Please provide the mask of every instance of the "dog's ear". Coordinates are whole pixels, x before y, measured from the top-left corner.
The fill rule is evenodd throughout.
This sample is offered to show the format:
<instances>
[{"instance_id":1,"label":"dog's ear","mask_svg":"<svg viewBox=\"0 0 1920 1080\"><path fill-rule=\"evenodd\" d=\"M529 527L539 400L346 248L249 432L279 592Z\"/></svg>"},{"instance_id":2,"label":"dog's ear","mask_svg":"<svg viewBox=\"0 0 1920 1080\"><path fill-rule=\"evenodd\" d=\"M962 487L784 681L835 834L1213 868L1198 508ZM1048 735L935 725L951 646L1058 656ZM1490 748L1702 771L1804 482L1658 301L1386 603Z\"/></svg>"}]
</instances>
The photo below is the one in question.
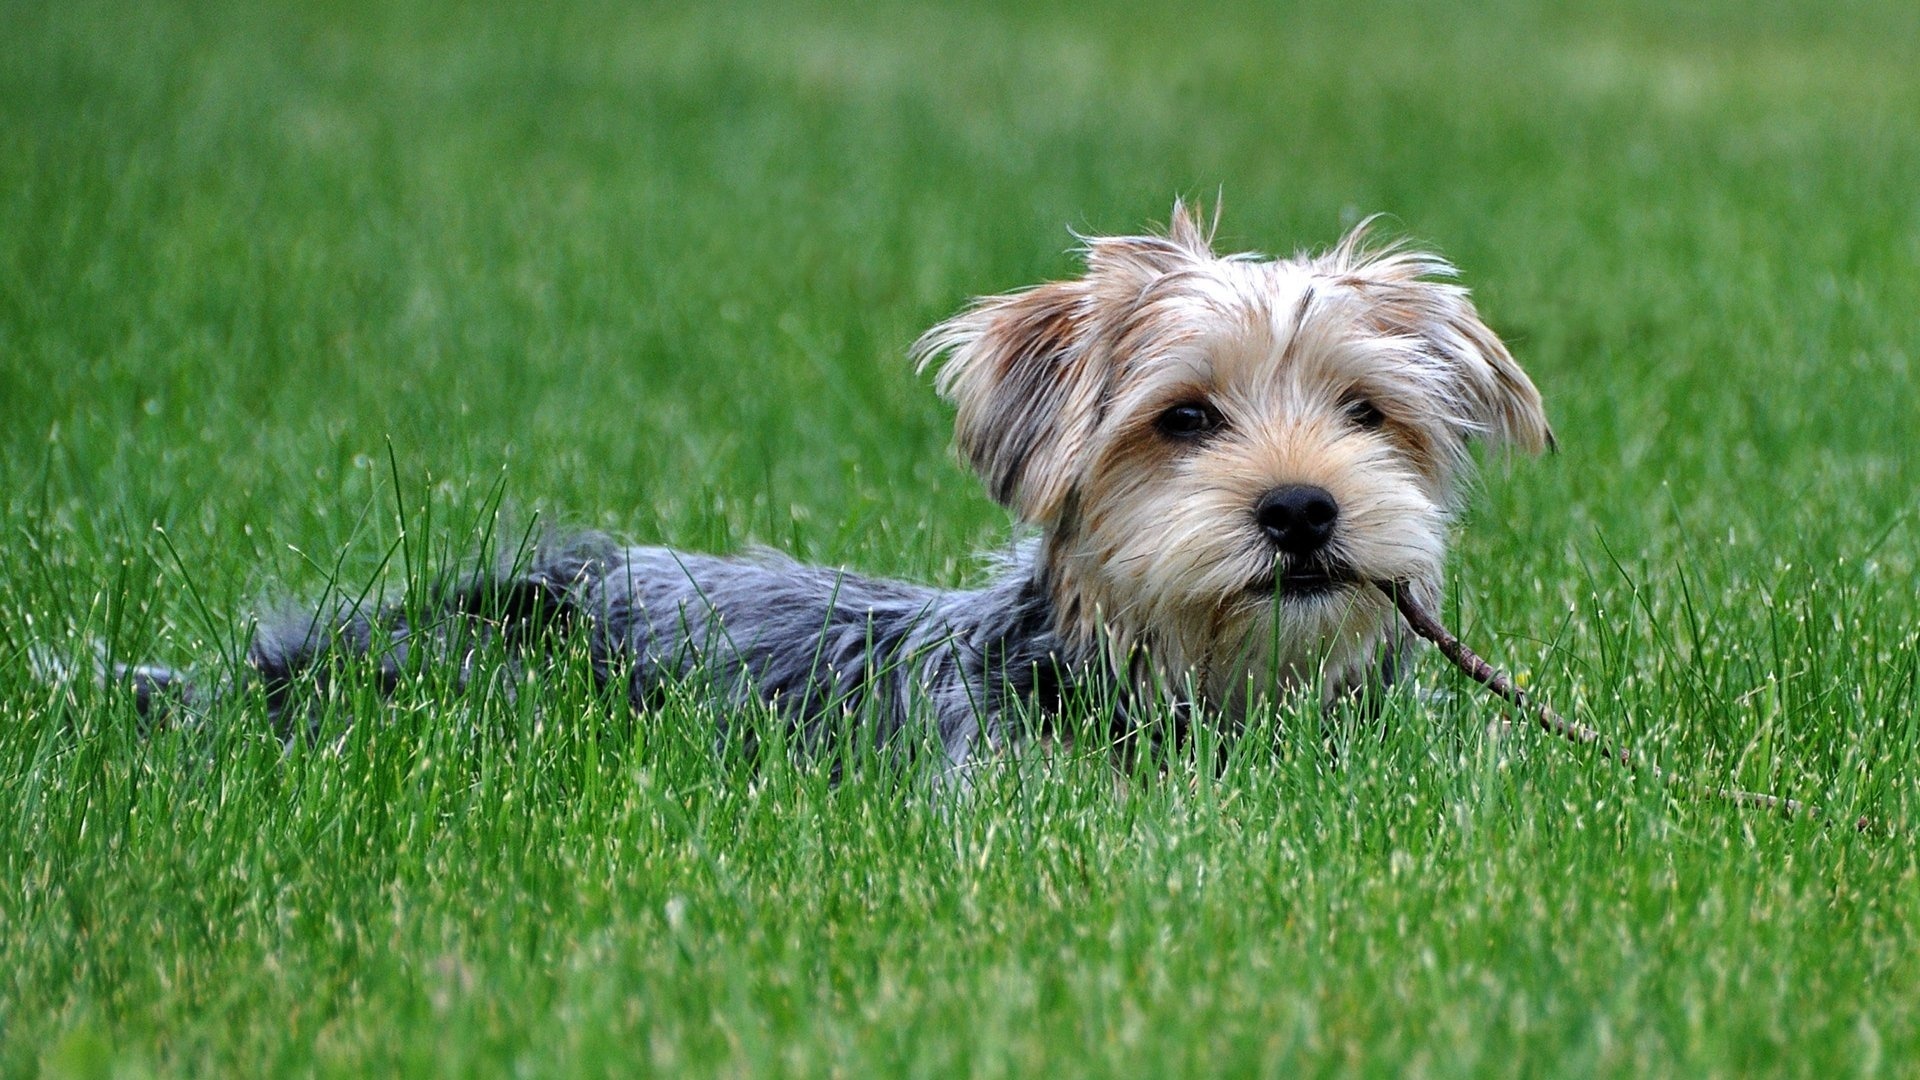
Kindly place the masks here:
<instances>
[{"instance_id":1,"label":"dog's ear","mask_svg":"<svg viewBox=\"0 0 1920 1080\"><path fill-rule=\"evenodd\" d=\"M1516 446L1532 454L1557 448L1538 390L1498 336L1479 316L1465 289L1444 280L1456 276L1455 268L1441 256L1396 244L1370 250L1366 244L1371 218L1351 231L1332 252L1320 259L1320 269L1360 293L1378 332L1415 339L1433 356L1449 366L1456 376L1471 433L1497 444Z\"/></svg>"},{"instance_id":2,"label":"dog's ear","mask_svg":"<svg viewBox=\"0 0 1920 1080\"><path fill-rule=\"evenodd\" d=\"M1182 203L1176 202L1165 235L1079 237L1088 272L1081 278L976 300L967 310L927 331L913 346L911 355L921 370L945 355L935 385L956 407L956 444L968 463L985 482L990 495L1025 522L1045 526L1056 520L1088 456L1112 371L1103 344L1154 280L1211 259L1209 232Z\"/></svg>"},{"instance_id":3,"label":"dog's ear","mask_svg":"<svg viewBox=\"0 0 1920 1080\"><path fill-rule=\"evenodd\" d=\"M1175 200L1165 235L1092 237L1075 234L1088 267L1087 284L1100 298L1122 301L1136 296L1153 279L1215 258L1210 243L1218 218L1204 220L1198 208L1190 209L1183 200Z\"/></svg>"},{"instance_id":4,"label":"dog's ear","mask_svg":"<svg viewBox=\"0 0 1920 1080\"><path fill-rule=\"evenodd\" d=\"M1215 214L1203 224L1204 208L1197 204L1191 210L1182 199L1175 199L1169 221L1168 238L1174 245L1188 255L1198 259L1213 258L1212 239L1218 225L1218 203L1215 208Z\"/></svg>"},{"instance_id":5,"label":"dog's ear","mask_svg":"<svg viewBox=\"0 0 1920 1080\"><path fill-rule=\"evenodd\" d=\"M1092 278L1051 283L1016 293L978 299L968 310L930 329L912 347L912 357L922 369L944 354L947 358L935 379L939 393L956 405L956 446L994 498L1026 522L1044 525L1053 522L1073 485L1094 429L1104 380L1092 354L1099 300Z\"/></svg>"},{"instance_id":6,"label":"dog's ear","mask_svg":"<svg viewBox=\"0 0 1920 1080\"><path fill-rule=\"evenodd\" d=\"M1536 454L1557 449L1557 441L1549 423L1539 391L1497 335L1482 321L1463 289L1428 285L1428 289L1447 288L1452 297L1439 305L1425 335L1440 353L1458 358L1485 437Z\"/></svg>"}]
</instances>

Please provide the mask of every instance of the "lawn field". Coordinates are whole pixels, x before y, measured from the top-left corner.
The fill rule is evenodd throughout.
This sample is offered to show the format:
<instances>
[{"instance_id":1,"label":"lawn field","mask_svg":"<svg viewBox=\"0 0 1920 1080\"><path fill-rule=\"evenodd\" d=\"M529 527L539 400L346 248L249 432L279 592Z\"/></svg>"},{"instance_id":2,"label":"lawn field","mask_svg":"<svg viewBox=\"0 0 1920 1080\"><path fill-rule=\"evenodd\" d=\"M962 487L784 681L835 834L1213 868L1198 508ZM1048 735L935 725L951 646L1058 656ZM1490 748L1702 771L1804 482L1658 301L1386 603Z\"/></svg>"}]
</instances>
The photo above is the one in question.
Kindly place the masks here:
<instances>
[{"instance_id":1,"label":"lawn field","mask_svg":"<svg viewBox=\"0 0 1920 1080\"><path fill-rule=\"evenodd\" d=\"M1920 4L1567 5L1387 3L905 6L0 0L0 1067L0 1075L1477 1076L1920 1075ZM1175 195L1224 204L1220 246L1282 253L1329 244L1365 213L1445 252L1545 394L1561 452L1486 463L1453 558L1447 621L1564 711L1703 781L1782 791L1881 823L1872 835L1687 799L1531 732L1494 734L1497 708L1429 651L1377 730L1330 729L1299 707L1261 720L1219 773L1184 760L1120 782L1100 752L1033 754L984 769L967 799L930 799L896 769L715 752L709 707L686 699L636 718L563 662L509 694L456 692L430 674L383 701L350 692L321 742L282 748L252 700L222 701L200 725L141 736L126 689L44 678L49 659L160 658L218 672L260 607L331 588L398 594L548 521L709 551L771 544L812 560L957 585L977 581L1010 525L950 452L951 414L904 358L913 336L973 296L1074 273L1070 232L1131 232L1166 219Z\"/></svg>"}]
</instances>

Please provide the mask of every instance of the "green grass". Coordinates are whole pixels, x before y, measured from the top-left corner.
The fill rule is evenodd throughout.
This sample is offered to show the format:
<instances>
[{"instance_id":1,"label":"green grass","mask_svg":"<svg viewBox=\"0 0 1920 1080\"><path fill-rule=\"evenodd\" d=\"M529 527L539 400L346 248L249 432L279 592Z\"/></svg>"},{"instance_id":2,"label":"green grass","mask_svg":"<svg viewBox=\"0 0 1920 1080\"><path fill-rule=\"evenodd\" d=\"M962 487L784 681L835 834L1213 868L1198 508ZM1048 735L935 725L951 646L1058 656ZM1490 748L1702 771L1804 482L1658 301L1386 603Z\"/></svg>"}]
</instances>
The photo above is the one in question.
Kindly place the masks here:
<instances>
[{"instance_id":1,"label":"green grass","mask_svg":"<svg viewBox=\"0 0 1920 1080\"><path fill-rule=\"evenodd\" d=\"M1916 330L1920 328L1920 9L1911 4L1630 6L1582 15L1345 0L1289 10L732 6L187 3L3 3L0 21L0 1017L4 1073L1159 1075L1911 1074L1920 1058L1920 864L1914 849L1920 658ZM1126 232L1221 193L1225 245L1279 251L1324 244L1371 210L1448 252L1546 394L1564 452L1489 468L1458 549L1449 622L1563 708L1700 777L1787 791L1891 824L1877 837L1681 800L1538 737L1488 738L1493 706L1429 656L1418 681L1453 695L1396 700L1386 732L1324 754L1311 717L1283 716L1224 770L1119 786L1098 758L1007 762L957 806L917 797L877 767L830 788L820 769L715 754L692 704L632 719L562 668L512 700L411 685L332 744L283 752L246 701L223 706L206 730L140 738L124 692L42 684L30 654L217 659L260 599L327 585L401 587L401 509L413 575L472 551L494 507L714 551L760 542L877 572L965 583L1007 524L947 452L948 413L902 359L911 338L969 296L1072 272L1066 228Z\"/></svg>"}]
</instances>

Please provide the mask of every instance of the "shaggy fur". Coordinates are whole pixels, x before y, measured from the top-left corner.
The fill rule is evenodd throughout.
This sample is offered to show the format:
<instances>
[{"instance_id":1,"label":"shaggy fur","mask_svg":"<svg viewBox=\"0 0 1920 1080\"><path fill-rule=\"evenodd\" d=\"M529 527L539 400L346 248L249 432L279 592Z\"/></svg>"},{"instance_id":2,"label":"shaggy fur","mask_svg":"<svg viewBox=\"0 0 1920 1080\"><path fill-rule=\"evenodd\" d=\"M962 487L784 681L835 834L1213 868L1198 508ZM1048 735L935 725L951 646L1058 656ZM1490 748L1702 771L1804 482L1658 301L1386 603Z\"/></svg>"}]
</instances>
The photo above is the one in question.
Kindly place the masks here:
<instances>
[{"instance_id":1,"label":"shaggy fur","mask_svg":"<svg viewBox=\"0 0 1920 1080\"><path fill-rule=\"evenodd\" d=\"M725 559L581 536L543 542L526 565L481 575L445 592L423 626L394 606L368 612L345 606L262 624L247 658L283 732L301 731L317 690L343 658L368 657L392 681L421 647L445 662L464 663L478 638L498 635L515 645L556 624L585 634L597 678L624 681L635 708L646 708L664 687L698 680L729 706L767 702L811 742L853 721L879 741L936 742L952 766L1017 737L1015 715L1045 714L1071 693L1106 703L1120 732L1134 715L1204 716L1227 725L1280 696L1305 691L1329 700L1378 680L1400 649L1393 607L1369 582L1396 582L1434 603L1473 439L1538 452L1553 441L1535 388L1435 256L1399 246L1368 249L1364 224L1327 253L1282 260L1212 253L1208 232L1178 203L1166 234L1085 239L1085 275L983 300L924 334L912 354L956 408L956 446L996 499L1038 535L1012 550L984 589L947 591L796 564L774 554ZM175 671L142 667L131 674L144 702L196 693Z\"/></svg>"}]
</instances>

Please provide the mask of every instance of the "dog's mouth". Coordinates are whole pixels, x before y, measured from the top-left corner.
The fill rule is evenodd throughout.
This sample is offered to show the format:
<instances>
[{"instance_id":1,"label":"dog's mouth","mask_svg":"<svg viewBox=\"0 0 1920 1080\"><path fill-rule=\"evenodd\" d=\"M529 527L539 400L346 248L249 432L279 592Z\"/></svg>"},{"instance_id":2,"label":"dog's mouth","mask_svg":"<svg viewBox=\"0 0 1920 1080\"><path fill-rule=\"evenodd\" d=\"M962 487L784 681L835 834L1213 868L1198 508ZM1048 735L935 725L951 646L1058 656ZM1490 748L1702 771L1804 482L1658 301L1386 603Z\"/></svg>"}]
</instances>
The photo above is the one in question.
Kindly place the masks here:
<instances>
[{"instance_id":1,"label":"dog's mouth","mask_svg":"<svg viewBox=\"0 0 1920 1080\"><path fill-rule=\"evenodd\" d=\"M1249 585L1248 592L1263 597L1277 596L1283 601L1305 600L1319 597L1359 584L1359 579L1350 568L1335 563L1313 563L1297 566L1275 567Z\"/></svg>"}]
</instances>

